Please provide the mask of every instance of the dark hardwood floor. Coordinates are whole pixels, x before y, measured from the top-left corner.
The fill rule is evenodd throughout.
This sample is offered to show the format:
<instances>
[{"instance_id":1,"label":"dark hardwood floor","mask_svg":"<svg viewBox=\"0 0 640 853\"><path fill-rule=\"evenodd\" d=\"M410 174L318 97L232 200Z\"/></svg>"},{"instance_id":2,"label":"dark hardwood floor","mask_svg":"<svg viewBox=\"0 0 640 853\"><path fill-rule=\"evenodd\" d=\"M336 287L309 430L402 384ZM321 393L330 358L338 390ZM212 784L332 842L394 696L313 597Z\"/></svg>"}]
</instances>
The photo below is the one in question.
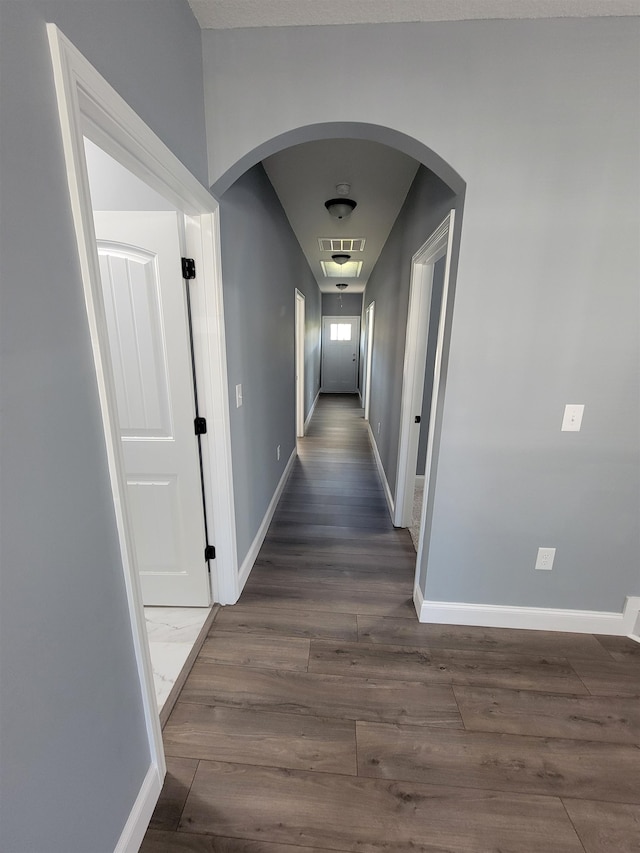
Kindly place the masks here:
<instances>
[{"instance_id":1,"label":"dark hardwood floor","mask_svg":"<svg viewBox=\"0 0 640 853\"><path fill-rule=\"evenodd\" d=\"M143 853L421 853L640 853L640 646L624 638L418 624L412 600L415 553L408 531L392 528L362 417L355 397L322 396L257 562L239 604L221 610L164 730L168 770L164 789L142 847Z\"/></svg>"}]
</instances>

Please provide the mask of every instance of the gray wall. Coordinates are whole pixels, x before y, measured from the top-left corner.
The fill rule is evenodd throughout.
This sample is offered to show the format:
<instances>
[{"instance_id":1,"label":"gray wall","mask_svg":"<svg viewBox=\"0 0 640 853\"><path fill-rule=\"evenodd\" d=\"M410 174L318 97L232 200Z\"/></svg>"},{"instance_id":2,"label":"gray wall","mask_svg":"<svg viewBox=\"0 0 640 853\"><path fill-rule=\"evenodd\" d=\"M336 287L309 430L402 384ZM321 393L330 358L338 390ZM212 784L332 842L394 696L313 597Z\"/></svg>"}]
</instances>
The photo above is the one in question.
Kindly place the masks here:
<instances>
[{"instance_id":1,"label":"gray wall","mask_svg":"<svg viewBox=\"0 0 640 853\"><path fill-rule=\"evenodd\" d=\"M342 299L340 299L340 293L332 294L322 293L322 315L337 316L341 315L348 316L360 316L362 312L362 294L358 293L341 293Z\"/></svg>"},{"instance_id":2,"label":"gray wall","mask_svg":"<svg viewBox=\"0 0 640 853\"><path fill-rule=\"evenodd\" d=\"M320 291L262 165L257 165L232 185L221 199L222 272L223 276L232 442L234 486L239 564L243 561L258 530L295 444L295 395L294 350L295 287L305 295L306 327L305 354L305 415L309 411L319 387L320 343ZM243 385L243 405L236 409L235 384ZM281 444L281 459L276 459L276 448Z\"/></svg>"},{"instance_id":3,"label":"gray wall","mask_svg":"<svg viewBox=\"0 0 640 853\"><path fill-rule=\"evenodd\" d=\"M110 853L118 840L150 763L111 496L96 385L65 172L45 22L55 22L200 179L205 176L204 124L198 28L185 2L135 2L4 2L0 4L0 172L2 183L0 222L0 463L2 468L0 562L0 843L4 853Z\"/></svg>"},{"instance_id":4,"label":"gray wall","mask_svg":"<svg viewBox=\"0 0 640 853\"><path fill-rule=\"evenodd\" d=\"M374 341L372 359L370 422L391 491L395 494L397 469L404 356L412 257L442 221L450 210L460 204L455 195L432 173L422 165L418 170L402 208L367 285L364 301L367 307L375 299ZM376 428L380 422L380 433Z\"/></svg>"},{"instance_id":5,"label":"gray wall","mask_svg":"<svg viewBox=\"0 0 640 853\"><path fill-rule=\"evenodd\" d=\"M203 34L210 178L215 182L238 160L279 135L322 122L362 122L403 132L433 150L465 179L467 186L430 551L424 591L428 599L620 611L626 595L640 592L639 492L639 407L638 258L640 148L638 57L640 18L524 20L217 31ZM388 314L373 371L380 370L372 420L382 420L381 448L388 471L395 471L395 439L400 387L392 368L403 348L405 299L384 308L382 295L378 309ZM560 433L563 406L568 402L586 403L582 433ZM558 547L554 572L534 572L535 551L540 544ZM335 102L347 78L350 98Z\"/></svg>"},{"instance_id":6,"label":"gray wall","mask_svg":"<svg viewBox=\"0 0 640 853\"><path fill-rule=\"evenodd\" d=\"M425 475L426 455L433 387L437 337L444 281L446 258L442 257L434 265L430 305L429 324L421 416L416 473L420 475Z\"/></svg>"}]
</instances>

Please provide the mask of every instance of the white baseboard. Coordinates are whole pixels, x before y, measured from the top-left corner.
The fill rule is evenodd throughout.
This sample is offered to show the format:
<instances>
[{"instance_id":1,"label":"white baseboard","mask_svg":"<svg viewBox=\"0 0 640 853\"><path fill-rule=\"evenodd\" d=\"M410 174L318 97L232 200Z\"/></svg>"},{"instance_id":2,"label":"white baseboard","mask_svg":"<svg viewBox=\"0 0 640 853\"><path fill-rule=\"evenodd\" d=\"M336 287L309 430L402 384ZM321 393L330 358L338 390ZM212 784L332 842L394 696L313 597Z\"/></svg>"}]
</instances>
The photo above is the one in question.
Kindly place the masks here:
<instances>
[{"instance_id":1,"label":"white baseboard","mask_svg":"<svg viewBox=\"0 0 640 853\"><path fill-rule=\"evenodd\" d=\"M392 521L394 517L394 500L387 480L386 475L379 453L370 423L367 422L367 427L370 441L373 451L378 471L383 487Z\"/></svg>"},{"instance_id":2,"label":"white baseboard","mask_svg":"<svg viewBox=\"0 0 640 853\"><path fill-rule=\"evenodd\" d=\"M623 617L624 633L636 642L640 642L640 596L627 596L623 613Z\"/></svg>"},{"instance_id":3,"label":"white baseboard","mask_svg":"<svg viewBox=\"0 0 640 853\"><path fill-rule=\"evenodd\" d=\"M604 634L624 636L631 636L640 605L640 597L628 597L623 613L528 607L462 603L424 600L420 589L416 586L414 593L414 600L420 623L427 623L542 630L566 632Z\"/></svg>"},{"instance_id":4,"label":"white baseboard","mask_svg":"<svg viewBox=\"0 0 640 853\"><path fill-rule=\"evenodd\" d=\"M420 622L424 621L421 617L422 609L424 602L424 598L421 589L417 583L414 588L413 596L413 600L417 615Z\"/></svg>"},{"instance_id":5,"label":"white baseboard","mask_svg":"<svg viewBox=\"0 0 640 853\"><path fill-rule=\"evenodd\" d=\"M306 433L307 429L315 410L320 395L320 391L319 389L309 411L304 423L304 432Z\"/></svg>"},{"instance_id":6,"label":"white baseboard","mask_svg":"<svg viewBox=\"0 0 640 853\"><path fill-rule=\"evenodd\" d=\"M162 788L163 781L160 777L157 765L152 764L149 768L116 847L114 853L138 853L152 816Z\"/></svg>"},{"instance_id":7,"label":"white baseboard","mask_svg":"<svg viewBox=\"0 0 640 853\"><path fill-rule=\"evenodd\" d=\"M245 558L240 568L238 582L238 594L240 595L246 583L261 548L278 503L294 464L297 456L297 451L295 446L286 465L260 526Z\"/></svg>"}]
</instances>

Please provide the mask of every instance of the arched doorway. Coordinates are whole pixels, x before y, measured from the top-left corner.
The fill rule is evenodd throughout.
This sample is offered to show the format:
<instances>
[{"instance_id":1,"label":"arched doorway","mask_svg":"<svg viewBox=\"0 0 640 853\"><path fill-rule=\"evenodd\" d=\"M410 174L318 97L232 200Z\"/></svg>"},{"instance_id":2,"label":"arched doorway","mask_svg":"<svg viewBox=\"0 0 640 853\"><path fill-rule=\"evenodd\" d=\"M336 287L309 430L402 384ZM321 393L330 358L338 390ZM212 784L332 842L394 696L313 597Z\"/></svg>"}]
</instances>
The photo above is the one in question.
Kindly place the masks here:
<instances>
[{"instance_id":1,"label":"arched doorway","mask_svg":"<svg viewBox=\"0 0 640 853\"><path fill-rule=\"evenodd\" d=\"M438 310L440 324L436 331L439 343L439 393L430 414L435 426L430 435L431 451L429 455L433 470L430 480L430 494L432 499L435 483L449 345L463 205L466 184L459 174L435 152L417 140L391 128L356 122L328 122L296 128L265 141L243 156L219 178L211 188L221 203L224 233L224 207L227 191L252 169L269 158L285 152L289 149L323 141L352 140L377 143L399 151L414 159L448 191L451 203L431 226L420 233L417 241L413 238L413 248L406 251L407 270L410 266L412 256L429 238L445 217L455 208L455 217L451 216L452 225L449 250L449 283L446 303L442 311ZM386 492L392 518L397 519L403 515L394 512L394 495L397 491L397 473L399 468L401 403L403 381L402 348L407 329L409 276L407 271L406 279L406 293L401 294L397 301L397 312L400 319L392 331L394 357L401 367L396 370L396 392L393 400L385 400L385 406L398 408L390 417L391 425L384 438L388 446L382 453L379 465L384 481L388 480ZM376 304L376 322L384 323L384 304ZM423 527L428 530L432 503L428 494L425 503L427 523ZM240 577L240 587L247 578L251 567L246 566ZM256 555L261 543L253 540L252 549ZM428 560L428 548L422 548L423 561ZM268 520L266 516L262 526L265 532ZM368 299L362 306L363 312L368 306ZM239 563L244 565L241 553ZM222 250L224 269L224 244Z\"/></svg>"}]
</instances>

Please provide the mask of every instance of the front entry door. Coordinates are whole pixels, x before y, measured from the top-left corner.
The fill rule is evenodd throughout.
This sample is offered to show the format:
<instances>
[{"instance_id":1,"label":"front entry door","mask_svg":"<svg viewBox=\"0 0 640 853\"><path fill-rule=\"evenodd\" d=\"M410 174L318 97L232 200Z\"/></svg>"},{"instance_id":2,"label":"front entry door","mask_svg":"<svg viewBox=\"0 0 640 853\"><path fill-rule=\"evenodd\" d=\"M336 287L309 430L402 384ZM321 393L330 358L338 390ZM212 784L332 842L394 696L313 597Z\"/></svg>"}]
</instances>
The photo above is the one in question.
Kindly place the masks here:
<instances>
[{"instance_id":1,"label":"front entry door","mask_svg":"<svg viewBox=\"0 0 640 853\"><path fill-rule=\"evenodd\" d=\"M338 317L324 316L323 321L322 350L322 391L328 393L357 393L359 339L360 317Z\"/></svg>"},{"instance_id":2,"label":"front entry door","mask_svg":"<svg viewBox=\"0 0 640 853\"><path fill-rule=\"evenodd\" d=\"M194 430L194 396L177 212L95 212L94 217L105 308L128 487L128 503L145 605L206 606L210 604L210 587L205 553L204 519L197 439Z\"/></svg>"}]
</instances>

